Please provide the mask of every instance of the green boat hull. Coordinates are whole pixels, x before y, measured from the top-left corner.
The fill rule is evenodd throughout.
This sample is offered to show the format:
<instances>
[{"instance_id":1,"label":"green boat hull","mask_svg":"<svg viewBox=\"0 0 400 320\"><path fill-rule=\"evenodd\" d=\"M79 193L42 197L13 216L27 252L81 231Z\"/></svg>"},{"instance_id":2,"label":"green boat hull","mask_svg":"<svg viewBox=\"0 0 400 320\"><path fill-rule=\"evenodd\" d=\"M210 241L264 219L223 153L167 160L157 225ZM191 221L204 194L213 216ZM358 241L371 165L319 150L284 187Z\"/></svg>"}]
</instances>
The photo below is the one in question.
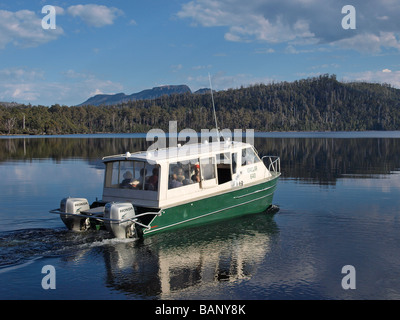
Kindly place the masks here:
<instances>
[{"instance_id":1,"label":"green boat hull","mask_svg":"<svg viewBox=\"0 0 400 320\"><path fill-rule=\"evenodd\" d=\"M273 195L275 191L280 174L274 174L272 178L261 183L245 187L239 187L220 194L181 204L161 210L161 215L156 216L150 224L148 229L143 230L143 235L147 235L183 227L188 227L220 220L232 218L244 215L262 212L272 205Z\"/></svg>"}]
</instances>

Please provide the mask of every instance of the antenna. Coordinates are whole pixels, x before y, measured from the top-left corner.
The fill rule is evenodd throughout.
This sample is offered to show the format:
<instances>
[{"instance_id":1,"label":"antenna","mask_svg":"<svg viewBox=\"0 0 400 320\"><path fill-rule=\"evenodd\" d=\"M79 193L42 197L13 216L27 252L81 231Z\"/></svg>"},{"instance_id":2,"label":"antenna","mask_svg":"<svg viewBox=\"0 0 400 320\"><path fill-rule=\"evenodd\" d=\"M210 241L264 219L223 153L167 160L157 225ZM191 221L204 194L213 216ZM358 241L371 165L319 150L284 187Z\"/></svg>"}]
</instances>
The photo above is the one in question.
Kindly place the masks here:
<instances>
[{"instance_id":1,"label":"antenna","mask_svg":"<svg viewBox=\"0 0 400 320\"><path fill-rule=\"evenodd\" d=\"M218 141L220 141L219 136L219 132L217 123L217 119L216 114L214 101L213 94L213 92L211 80L210 73L208 73L210 86L211 96L212 100L213 110L215 122L216 129L217 133L217 137Z\"/></svg>"}]
</instances>

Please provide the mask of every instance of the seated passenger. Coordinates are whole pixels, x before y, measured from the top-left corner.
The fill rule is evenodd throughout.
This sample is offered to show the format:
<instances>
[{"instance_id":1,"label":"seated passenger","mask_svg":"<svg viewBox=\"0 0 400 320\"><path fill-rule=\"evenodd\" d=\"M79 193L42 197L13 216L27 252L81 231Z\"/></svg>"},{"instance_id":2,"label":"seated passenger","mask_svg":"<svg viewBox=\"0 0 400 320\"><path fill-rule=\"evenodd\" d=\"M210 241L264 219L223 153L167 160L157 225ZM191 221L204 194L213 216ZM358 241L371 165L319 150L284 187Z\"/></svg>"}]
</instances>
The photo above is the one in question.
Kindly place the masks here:
<instances>
[{"instance_id":1,"label":"seated passenger","mask_svg":"<svg viewBox=\"0 0 400 320\"><path fill-rule=\"evenodd\" d=\"M194 181L188 178L186 178L182 181L183 185L187 185L195 183L194 182Z\"/></svg>"},{"instance_id":2,"label":"seated passenger","mask_svg":"<svg viewBox=\"0 0 400 320\"><path fill-rule=\"evenodd\" d=\"M124 180L120 183L120 186L125 188L127 187L131 187L132 179L133 177L131 172L130 171L126 171L123 176Z\"/></svg>"},{"instance_id":3,"label":"seated passenger","mask_svg":"<svg viewBox=\"0 0 400 320\"><path fill-rule=\"evenodd\" d=\"M146 186L147 188L147 190L157 190L158 188L158 168L153 168L152 173L154 174L148 178Z\"/></svg>"},{"instance_id":4,"label":"seated passenger","mask_svg":"<svg viewBox=\"0 0 400 320\"><path fill-rule=\"evenodd\" d=\"M201 181L200 174L199 166L198 168L196 165L195 172L192 176L191 178L193 182L198 183Z\"/></svg>"},{"instance_id":5,"label":"seated passenger","mask_svg":"<svg viewBox=\"0 0 400 320\"><path fill-rule=\"evenodd\" d=\"M138 180L133 181L131 185L135 188L141 190L143 189L143 183L145 182L145 178L147 171L146 169L142 168L140 171L140 176Z\"/></svg>"},{"instance_id":6,"label":"seated passenger","mask_svg":"<svg viewBox=\"0 0 400 320\"><path fill-rule=\"evenodd\" d=\"M180 181L181 181L185 180L185 176L182 168L178 168L176 173L177 175L177 180Z\"/></svg>"},{"instance_id":7,"label":"seated passenger","mask_svg":"<svg viewBox=\"0 0 400 320\"><path fill-rule=\"evenodd\" d=\"M183 185L182 182L179 181L177 177L177 174L172 174L171 179L171 181L169 183L169 189L175 188L179 187Z\"/></svg>"}]
</instances>

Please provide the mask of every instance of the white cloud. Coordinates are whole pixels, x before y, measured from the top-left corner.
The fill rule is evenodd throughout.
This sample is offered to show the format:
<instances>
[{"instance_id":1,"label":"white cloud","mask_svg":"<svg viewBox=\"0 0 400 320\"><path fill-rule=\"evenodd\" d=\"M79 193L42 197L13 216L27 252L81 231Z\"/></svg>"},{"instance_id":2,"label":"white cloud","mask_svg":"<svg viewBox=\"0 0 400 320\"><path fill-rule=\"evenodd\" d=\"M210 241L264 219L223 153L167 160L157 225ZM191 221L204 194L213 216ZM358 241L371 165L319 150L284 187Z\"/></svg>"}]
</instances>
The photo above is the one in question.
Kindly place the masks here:
<instances>
[{"instance_id":1,"label":"white cloud","mask_svg":"<svg viewBox=\"0 0 400 320\"><path fill-rule=\"evenodd\" d=\"M275 53L275 50L271 48L258 48L260 49L256 49L255 52L257 54L268 54Z\"/></svg>"},{"instance_id":2,"label":"white cloud","mask_svg":"<svg viewBox=\"0 0 400 320\"><path fill-rule=\"evenodd\" d=\"M41 25L42 17L37 16L35 12L27 10L22 10L15 12L0 10L0 49L3 49L10 43L16 46L25 48L30 47L35 47L37 46L59 38L64 32L60 26L57 26L55 30L44 30Z\"/></svg>"},{"instance_id":3,"label":"white cloud","mask_svg":"<svg viewBox=\"0 0 400 320\"><path fill-rule=\"evenodd\" d=\"M182 70L183 66L182 64L177 64L179 65L171 65L171 68L172 72L177 72L181 70Z\"/></svg>"},{"instance_id":4,"label":"white cloud","mask_svg":"<svg viewBox=\"0 0 400 320\"><path fill-rule=\"evenodd\" d=\"M312 66L311 68L312 70L329 69L335 69L340 67L340 65L336 63L332 63L328 64L325 64Z\"/></svg>"},{"instance_id":5,"label":"white cloud","mask_svg":"<svg viewBox=\"0 0 400 320\"><path fill-rule=\"evenodd\" d=\"M103 91L99 90L101 89L96 88L95 91L91 92L89 95L90 97L101 94L104 94Z\"/></svg>"},{"instance_id":6,"label":"white cloud","mask_svg":"<svg viewBox=\"0 0 400 320\"><path fill-rule=\"evenodd\" d=\"M26 100L33 101L37 100L40 95L33 87L35 87L31 84L21 84L17 86L9 85L8 89L11 89L12 93L11 95L13 99L18 100Z\"/></svg>"},{"instance_id":7,"label":"white cloud","mask_svg":"<svg viewBox=\"0 0 400 320\"><path fill-rule=\"evenodd\" d=\"M9 44L24 48L35 47L57 39L64 34L64 30L57 20L56 29L51 29L43 30L42 23L43 15L37 15L34 11L26 10L22 10L14 12L5 10L0 10L0 49L4 49ZM78 17L84 21L88 26L101 27L113 24L118 17L124 14L122 10L112 7L107 7L103 5L90 4L84 5L78 4L65 9L59 6L55 6L57 16L68 14L74 17Z\"/></svg>"},{"instance_id":8,"label":"white cloud","mask_svg":"<svg viewBox=\"0 0 400 320\"><path fill-rule=\"evenodd\" d=\"M345 39L340 40L333 43L334 45L338 45L343 48L352 49L364 53L369 53L376 54L381 52L383 48L391 49L396 49L400 51L400 42L397 38L395 32L379 32L379 34L368 33L358 34L353 37Z\"/></svg>"},{"instance_id":9,"label":"white cloud","mask_svg":"<svg viewBox=\"0 0 400 320\"><path fill-rule=\"evenodd\" d=\"M56 11L56 15L63 15L65 14L65 10L61 7L57 6L54 6L54 7Z\"/></svg>"},{"instance_id":10,"label":"white cloud","mask_svg":"<svg viewBox=\"0 0 400 320\"><path fill-rule=\"evenodd\" d=\"M193 0L182 5L181 10L175 15L179 18L191 20L192 26L215 27L226 27L224 38L228 41L238 41L247 42L254 41L272 43L285 43L293 45L332 44L340 48L355 50L368 53L378 53L384 49L395 49L400 51L400 44L399 40L400 30L399 18L400 12L400 6L398 1L383 1L377 2L373 0L358 1L354 5L356 9L356 30L344 30L341 26L341 22L344 16L341 12L343 5L335 0L327 0L323 2L315 0L249 0L245 1L239 0ZM296 50L291 50L296 54Z\"/></svg>"},{"instance_id":11,"label":"white cloud","mask_svg":"<svg viewBox=\"0 0 400 320\"><path fill-rule=\"evenodd\" d=\"M381 16L376 18L379 20L389 20L389 17L387 16Z\"/></svg>"},{"instance_id":12,"label":"white cloud","mask_svg":"<svg viewBox=\"0 0 400 320\"><path fill-rule=\"evenodd\" d=\"M22 103L26 103L50 105L57 103L62 104L78 104L84 101L95 93L111 92L119 92L124 88L121 84L108 80L101 79L94 75L80 72L70 69L61 73L63 79L55 81L46 77L46 73L40 70L35 70L24 68L8 68L0 70L0 101L14 101Z\"/></svg>"},{"instance_id":13,"label":"white cloud","mask_svg":"<svg viewBox=\"0 0 400 320\"><path fill-rule=\"evenodd\" d=\"M233 88L239 88L242 86L247 86L262 83L266 84L277 80L271 77L258 77L251 74L238 74L230 75L223 71L220 71L211 75L212 84L213 90L225 90ZM187 76L186 80L189 86L195 91L201 88L210 87L208 76L204 75L198 76Z\"/></svg>"},{"instance_id":14,"label":"white cloud","mask_svg":"<svg viewBox=\"0 0 400 320\"><path fill-rule=\"evenodd\" d=\"M78 4L80 5L69 6L66 12L74 17L80 17L84 22L90 26L97 27L102 27L108 25L112 25L117 17L123 15L123 11L119 9L112 7L107 7L103 5L99 5L93 4L84 5Z\"/></svg>"},{"instance_id":15,"label":"white cloud","mask_svg":"<svg viewBox=\"0 0 400 320\"><path fill-rule=\"evenodd\" d=\"M201 65L193 66L192 69L195 70L200 70L209 69L213 66L209 64L207 65Z\"/></svg>"},{"instance_id":16,"label":"white cloud","mask_svg":"<svg viewBox=\"0 0 400 320\"><path fill-rule=\"evenodd\" d=\"M10 82L15 81L25 82L28 81L36 81L42 79L43 79L44 75L43 71L39 70L36 70L32 69L28 70L25 68L20 67L16 68L8 68L0 70L0 81Z\"/></svg>"},{"instance_id":17,"label":"white cloud","mask_svg":"<svg viewBox=\"0 0 400 320\"><path fill-rule=\"evenodd\" d=\"M40 95L36 89L35 91L35 86L39 81L43 80L44 74L41 70L29 70L25 68L7 68L0 70L0 99L8 101L33 101L37 99Z\"/></svg>"},{"instance_id":18,"label":"white cloud","mask_svg":"<svg viewBox=\"0 0 400 320\"><path fill-rule=\"evenodd\" d=\"M131 19L128 24L129 25L136 26L137 24L137 22L133 19Z\"/></svg>"},{"instance_id":19,"label":"white cloud","mask_svg":"<svg viewBox=\"0 0 400 320\"><path fill-rule=\"evenodd\" d=\"M356 73L350 73L342 78L346 81L362 81L376 83L386 83L392 85L392 86L400 89L400 71L395 71L388 69L384 69L381 71L370 71L372 70Z\"/></svg>"},{"instance_id":20,"label":"white cloud","mask_svg":"<svg viewBox=\"0 0 400 320\"><path fill-rule=\"evenodd\" d=\"M283 42L293 40L297 38L307 38L315 36L309 29L309 23L304 19L299 19L289 22L285 19L283 13L272 16L266 16L259 9L261 1L242 1L236 0L232 1L226 0L221 1L203 0L196 0L183 5L181 11L176 14L180 18L191 18L194 26L201 25L206 27L225 26L229 27L229 31L225 35L225 39L229 41L241 41L243 42L257 40L275 43Z\"/></svg>"},{"instance_id":21,"label":"white cloud","mask_svg":"<svg viewBox=\"0 0 400 320\"><path fill-rule=\"evenodd\" d=\"M313 52L313 50L307 49L300 49L302 50L297 49L292 45L288 45L285 50L284 52L288 54L297 54Z\"/></svg>"},{"instance_id":22,"label":"white cloud","mask_svg":"<svg viewBox=\"0 0 400 320\"><path fill-rule=\"evenodd\" d=\"M78 72L74 70L69 70L64 74L66 78L62 81L58 83L60 86L64 86L62 94L57 98L59 103L63 103L65 101L72 101L73 104L79 104L95 94L100 94L104 93L109 94L123 91L123 87L120 83L114 82L110 80L100 78L93 74L88 73Z\"/></svg>"}]
</instances>

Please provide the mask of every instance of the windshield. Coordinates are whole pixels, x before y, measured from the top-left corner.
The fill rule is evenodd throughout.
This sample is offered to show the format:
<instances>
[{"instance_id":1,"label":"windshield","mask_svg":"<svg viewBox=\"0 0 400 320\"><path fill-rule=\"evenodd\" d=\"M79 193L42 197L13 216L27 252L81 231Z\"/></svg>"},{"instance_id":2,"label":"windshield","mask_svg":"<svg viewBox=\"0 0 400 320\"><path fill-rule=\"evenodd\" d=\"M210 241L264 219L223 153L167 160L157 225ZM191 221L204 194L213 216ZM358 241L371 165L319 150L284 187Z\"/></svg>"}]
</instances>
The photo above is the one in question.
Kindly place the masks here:
<instances>
[{"instance_id":1,"label":"windshield","mask_svg":"<svg viewBox=\"0 0 400 320\"><path fill-rule=\"evenodd\" d=\"M252 148L247 148L242 150L242 166L253 164L257 163L261 161L256 154Z\"/></svg>"},{"instance_id":2,"label":"windshield","mask_svg":"<svg viewBox=\"0 0 400 320\"><path fill-rule=\"evenodd\" d=\"M158 190L159 180L158 178L159 174L159 166L157 165L150 164L144 161L128 160L121 161L109 162L106 165L106 172L105 187L112 188L133 189L137 190L156 191Z\"/></svg>"}]
</instances>

